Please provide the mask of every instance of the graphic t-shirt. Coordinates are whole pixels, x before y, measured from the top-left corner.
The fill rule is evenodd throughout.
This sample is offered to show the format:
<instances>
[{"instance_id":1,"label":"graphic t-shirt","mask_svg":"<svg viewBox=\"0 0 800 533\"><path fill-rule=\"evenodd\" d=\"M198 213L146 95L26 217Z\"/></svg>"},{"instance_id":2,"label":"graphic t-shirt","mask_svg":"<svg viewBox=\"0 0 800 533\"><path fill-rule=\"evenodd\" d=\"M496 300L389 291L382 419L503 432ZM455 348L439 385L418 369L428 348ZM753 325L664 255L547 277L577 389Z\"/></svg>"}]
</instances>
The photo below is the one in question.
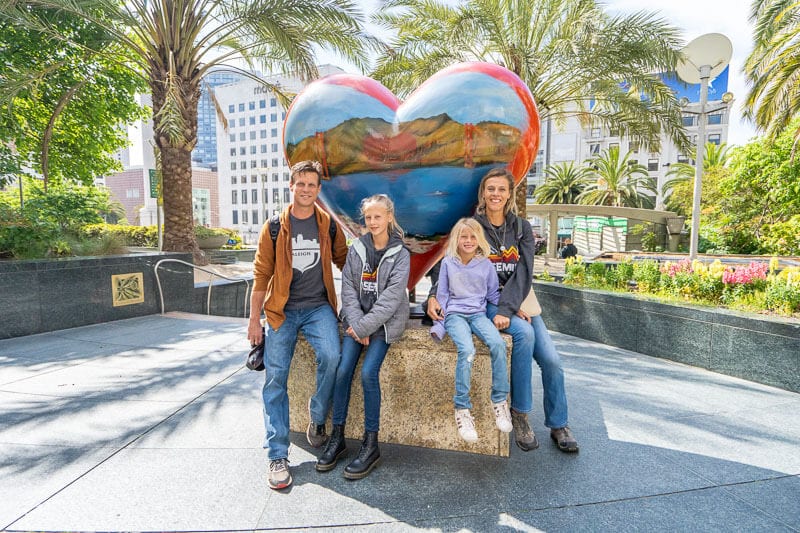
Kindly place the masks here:
<instances>
[{"instance_id":1,"label":"graphic t-shirt","mask_svg":"<svg viewBox=\"0 0 800 533\"><path fill-rule=\"evenodd\" d=\"M319 241L319 234L316 216L313 215L305 219L299 219L290 214L290 221L292 233L292 259L293 275L290 287L289 298L285 306L286 309L305 309L319 306L328 303L327 294L324 286Z\"/></svg>"},{"instance_id":2,"label":"graphic t-shirt","mask_svg":"<svg viewBox=\"0 0 800 533\"><path fill-rule=\"evenodd\" d=\"M365 313L369 312L377 299L377 268L388 247L376 251L370 244L367 248L367 257L363 265L360 290L361 288L360 302L362 311Z\"/></svg>"}]
</instances>

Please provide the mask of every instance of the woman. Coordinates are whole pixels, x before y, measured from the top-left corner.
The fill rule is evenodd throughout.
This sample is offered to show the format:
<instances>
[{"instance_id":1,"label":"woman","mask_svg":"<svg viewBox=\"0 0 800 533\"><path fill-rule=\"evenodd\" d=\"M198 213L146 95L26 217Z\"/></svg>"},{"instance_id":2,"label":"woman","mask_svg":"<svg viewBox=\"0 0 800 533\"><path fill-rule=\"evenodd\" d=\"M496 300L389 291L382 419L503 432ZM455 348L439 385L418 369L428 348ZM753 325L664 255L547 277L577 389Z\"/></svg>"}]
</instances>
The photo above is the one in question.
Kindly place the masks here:
<instances>
[{"instance_id":1,"label":"woman","mask_svg":"<svg viewBox=\"0 0 800 533\"><path fill-rule=\"evenodd\" d=\"M526 416L532 409L532 360L536 360L542 372L543 398L545 418L545 425L551 429L550 436L562 452L578 452L579 447L568 425L568 413L563 371L560 357L541 317L530 317L520 310L520 305L531 289L535 243L531 227L528 221L516 215L516 206L513 200L514 176L505 168L496 168L488 172L480 182L475 219L481 223L492 251L490 258L494 264L502 290L498 305L487 304L487 313L499 329L511 335L513 343L511 358L511 412L516 444L524 451L536 449L539 444ZM428 303L428 312L433 320L442 319L440 304L432 296Z\"/></svg>"}]
</instances>

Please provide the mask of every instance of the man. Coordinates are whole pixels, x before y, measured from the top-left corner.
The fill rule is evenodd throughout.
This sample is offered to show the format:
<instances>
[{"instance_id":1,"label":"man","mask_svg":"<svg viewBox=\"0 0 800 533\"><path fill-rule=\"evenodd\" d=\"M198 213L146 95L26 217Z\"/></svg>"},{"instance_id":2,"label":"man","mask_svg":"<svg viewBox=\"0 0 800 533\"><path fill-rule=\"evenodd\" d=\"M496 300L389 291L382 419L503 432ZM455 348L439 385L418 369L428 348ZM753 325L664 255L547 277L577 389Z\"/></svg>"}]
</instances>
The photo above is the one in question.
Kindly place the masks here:
<instances>
[{"instance_id":1,"label":"man","mask_svg":"<svg viewBox=\"0 0 800 533\"><path fill-rule=\"evenodd\" d=\"M333 282L332 261L340 270L344 266L347 250L344 232L327 214L315 205L321 186L322 167L317 161L302 161L291 168L290 187L295 199L280 215L280 228L274 241L270 229L270 223L264 223L254 261L254 282L248 331L250 344L258 344L262 338L261 311L266 313L265 366L265 382L262 390L266 436L265 445L268 449L269 465L268 481L270 488L277 490L291 486L292 480L288 465L289 429L289 409L287 387L289 369L296 343L297 335L300 330L315 351L317 364L316 391L309 401L310 421L305 435L313 447L320 447L327 441L325 423L332 399L335 376L340 357L340 343L336 313L337 300Z\"/></svg>"},{"instance_id":2,"label":"man","mask_svg":"<svg viewBox=\"0 0 800 533\"><path fill-rule=\"evenodd\" d=\"M566 259L570 257L575 257L578 253L577 247L573 244L571 238L566 238L564 242L564 246L560 252L560 256L562 259Z\"/></svg>"}]
</instances>

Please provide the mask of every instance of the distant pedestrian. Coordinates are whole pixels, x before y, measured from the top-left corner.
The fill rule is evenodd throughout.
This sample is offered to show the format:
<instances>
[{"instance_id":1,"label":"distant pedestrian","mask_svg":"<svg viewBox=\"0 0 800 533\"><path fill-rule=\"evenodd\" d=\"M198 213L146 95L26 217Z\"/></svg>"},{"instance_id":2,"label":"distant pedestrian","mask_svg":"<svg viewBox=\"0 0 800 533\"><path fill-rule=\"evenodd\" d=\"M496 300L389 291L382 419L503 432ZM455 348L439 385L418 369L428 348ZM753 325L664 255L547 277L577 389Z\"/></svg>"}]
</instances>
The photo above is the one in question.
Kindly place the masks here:
<instances>
[{"instance_id":1,"label":"distant pedestrian","mask_svg":"<svg viewBox=\"0 0 800 533\"><path fill-rule=\"evenodd\" d=\"M571 238L565 238L564 245L560 251L560 259L566 259L570 257L577 257L578 253L577 247L573 244Z\"/></svg>"}]
</instances>

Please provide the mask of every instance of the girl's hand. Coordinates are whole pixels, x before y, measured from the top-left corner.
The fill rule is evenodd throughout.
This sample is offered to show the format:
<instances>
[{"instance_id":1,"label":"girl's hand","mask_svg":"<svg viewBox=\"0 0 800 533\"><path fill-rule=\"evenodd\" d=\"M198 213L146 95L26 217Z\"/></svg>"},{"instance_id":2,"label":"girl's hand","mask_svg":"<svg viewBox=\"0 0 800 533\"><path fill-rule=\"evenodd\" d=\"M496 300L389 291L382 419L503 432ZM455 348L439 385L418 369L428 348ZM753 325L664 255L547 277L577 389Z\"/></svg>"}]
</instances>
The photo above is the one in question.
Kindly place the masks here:
<instances>
[{"instance_id":1,"label":"girl's hand","mask_svg":"<svg viewBox=\"0 0 800 533\"><path fill-rule=\"evenodd\" d=\"M361 345L367 346L369 343L369 337L366 337L362 339L358 337L356 333L354 331L350 325L346 331L347 336L348 335Z\"/></svg>"},{"instance_id":2,"label":"girl's hand","mask_svg":"<svg viewBox=\"0 0 800 533\"><path fill-rule=\"evenodd\" d=\"M498 330L502 330L508 328L510 324L510 318L499 314L494 317L493 321Z\"/></svg>"},{"instance_id":3,"label":"girl's hand","mask_svg":"<svg viewBox=\"0 0 800 533\"><path fill-rule=\"evenodd\" d=\"M525 320L529 323L531 323L531 317L521 310L518 310L516 314L521 318Z\"/></svg>"}]
</instances>

